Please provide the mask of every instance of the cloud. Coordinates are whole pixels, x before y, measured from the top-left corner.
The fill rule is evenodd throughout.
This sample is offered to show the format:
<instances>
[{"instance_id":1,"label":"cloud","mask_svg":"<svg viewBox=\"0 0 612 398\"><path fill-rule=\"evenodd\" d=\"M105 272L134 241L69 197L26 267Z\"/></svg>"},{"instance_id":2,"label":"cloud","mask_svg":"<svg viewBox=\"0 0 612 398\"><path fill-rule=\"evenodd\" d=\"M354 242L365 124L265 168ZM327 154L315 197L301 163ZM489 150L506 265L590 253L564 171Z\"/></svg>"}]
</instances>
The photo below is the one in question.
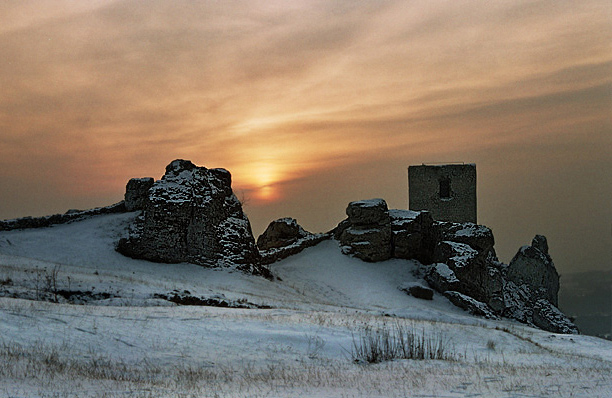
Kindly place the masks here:
<instances>
[{"instance_id":1,"label":"cloud","mask_svg":"<svg viewBox=\"0 0 612 398\"><path fill-rule=\"evenodd\" d=\"M560 168L563 161L587 168L589 155L604 167L612 167L604 154L611 152L612 6L608 1L30 1L0 3L0 13L8 18L0 28L0 180L13 186L4 202L1 217L12 217L38 209L42 215L49 208L40 189L56 198L53 210L72 199L84 204L112 197L119 199L127 179L133 176L158 176L172 158L186 158L209 167L226 167L232 172L237 189L254 192L263 186L273 187L278 193L276 207L283 198L292 198L305 216L319 219L317 226L332 216L307 216L309 205L299 198L314 196L334 207L352 195L377 195L381 190L392 203L403 204L404 165L429 161L479 160L490 174L504 176L528 171L530 167ZM581 190L593 189L593 181L583 181ZM325 194L312 193L324 185ZM263 212L264 202L252 206Z\"/></svg>"}]
</instances>

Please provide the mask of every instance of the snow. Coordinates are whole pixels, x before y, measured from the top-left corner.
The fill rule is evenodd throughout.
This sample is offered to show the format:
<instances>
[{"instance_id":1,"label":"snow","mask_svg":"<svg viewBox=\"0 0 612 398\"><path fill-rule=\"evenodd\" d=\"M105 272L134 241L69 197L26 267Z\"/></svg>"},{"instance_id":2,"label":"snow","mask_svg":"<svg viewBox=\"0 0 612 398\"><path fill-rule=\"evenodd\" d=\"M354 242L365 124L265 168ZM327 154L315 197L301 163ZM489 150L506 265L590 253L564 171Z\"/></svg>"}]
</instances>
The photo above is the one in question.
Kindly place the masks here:
<instances>
[{"instance_id":1,"label":"snow","mask_svg":"<svg viewBox=\"0 0 612 398\"><path fill-rule=\"evenodd\" d=\"M389 209L389 214L392 220L413 220L421 213L419 212L410 210L394 209Z\"/></svg>"},{"instance_id":2,"label":"snow","mask_svg":"<svg viewBox=\"0 0 612 398\"><path fill-rule=\"evenodd\" d=\"M467 244L449 241L443 241L443 243L451 247L452 251L454 255L450 258L454 263L456 267L462 267L467 265L469 261L475 258L478 254L477 250L473 249Z\"/></svg>"},{"instance_id":3,"label":"snow","mask_svg":"<svg viewBox=\"0 0 612 398\"><path fill-rule=\"evenodd\" d=\"M459 281L456 277L455 273L445 264L443 263L435 263L434 267L437 273L438 274L446 279L450 283Z\"/></svg>"},{"instance_id":4,"label":"snow","mask_svg":"<svg viewBox=\"0 0 612 398\"><path fill-rule=\"evenodd\" d=\"M588 336L552 334L507 320L492 320L471 316L436 293L432 302L411 297L398 289L401 285L427 284L414 273L419 263L397 259L371 264L342 254L337 241L329 240L270 266L277 280L272 281L225 269L209 269L190 264L160 264L126 258L114 251L114 243L137 212L93 217L83 221L53 227L0 233L0 295L0 337L0 397L140 397L159 396L182 397L322 397L484 396L489 397L608 397L612 395L612 342ZM364 328L391 327L398 324L421 335L442 337L454 360L398 360L376 364L355 364L351 359L350 350ZM48 281L66 289L113 293L111 298L78 305L12 298L11 293L22 297L39 295ZM244 309L174 305L152 296L177 290L199 297L220 297L272 307L268 309Z\"/></svg>"},{"instance_id":5,"label":"snow","mask_svg":"<svg viewBox=\"0 0 612 398\"><path fill-rule=\"evenodd\" d=\"M384 199L376 198L374 199L370 199L351 202L354 205L363 208L367 208L382 207L386 208L386 202Z\"/></svg>"}]
</instances>

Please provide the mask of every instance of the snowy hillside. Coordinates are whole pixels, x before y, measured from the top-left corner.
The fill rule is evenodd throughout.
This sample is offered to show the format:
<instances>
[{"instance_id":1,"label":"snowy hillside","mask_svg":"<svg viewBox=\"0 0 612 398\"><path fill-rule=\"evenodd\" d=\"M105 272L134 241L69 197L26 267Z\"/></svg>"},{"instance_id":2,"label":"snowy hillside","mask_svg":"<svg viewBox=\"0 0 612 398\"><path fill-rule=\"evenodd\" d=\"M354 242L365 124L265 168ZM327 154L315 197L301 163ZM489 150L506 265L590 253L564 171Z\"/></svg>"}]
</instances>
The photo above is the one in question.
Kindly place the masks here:
<instances>
[{"instance_id":1,"label":"snowy hillside","mask_svg":"<svg viewBox=\"0 0 612 398\"><path fill-rule=\"evenodd\" d=\"M210 269L186 263L168 265L127 258L114 251L114 245L136 213L100 216L50 228L0 232L0 397L340 397L468 397L612 397L612 342L588 336L552 334L506 320L498 321L470 316L436 293L430 302L410 296L398 288L409 283L426 283L413 275L418 263L397 259L371 264L342 254L336 240L326 241L270 266L275 281L226 269ZM398 359L376 363L355 360L362 343L388 333L392 342L399 331L442 348L444 359ZM169 300L195 304L215 304L223 307L177 305Z\"/></svg>"}]
</instances>

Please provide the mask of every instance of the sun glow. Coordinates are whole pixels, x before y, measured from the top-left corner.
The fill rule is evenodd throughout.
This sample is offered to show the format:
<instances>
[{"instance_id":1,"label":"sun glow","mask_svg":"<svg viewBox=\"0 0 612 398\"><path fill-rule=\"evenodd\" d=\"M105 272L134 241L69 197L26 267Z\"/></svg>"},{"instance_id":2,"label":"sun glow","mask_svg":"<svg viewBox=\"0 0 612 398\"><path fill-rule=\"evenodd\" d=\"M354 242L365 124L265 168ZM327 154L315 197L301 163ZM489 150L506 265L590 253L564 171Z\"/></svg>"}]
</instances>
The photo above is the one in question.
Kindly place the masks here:
<instances>
[{"instance_id":1,"label":"sun glow","mask_svg":"<svg viewBox=\"0 0 612 398\"><path fill-rule=\"evenodd\" d=\"M240 175L244 178L244 186L246 191L251 193L251 199L261 202L269 202L277 200L281 197L277 185L283 179L283 174L280 170L280 167L271 162L261 162L259 163L245 165Z\"/></svg>"}]
</instances>

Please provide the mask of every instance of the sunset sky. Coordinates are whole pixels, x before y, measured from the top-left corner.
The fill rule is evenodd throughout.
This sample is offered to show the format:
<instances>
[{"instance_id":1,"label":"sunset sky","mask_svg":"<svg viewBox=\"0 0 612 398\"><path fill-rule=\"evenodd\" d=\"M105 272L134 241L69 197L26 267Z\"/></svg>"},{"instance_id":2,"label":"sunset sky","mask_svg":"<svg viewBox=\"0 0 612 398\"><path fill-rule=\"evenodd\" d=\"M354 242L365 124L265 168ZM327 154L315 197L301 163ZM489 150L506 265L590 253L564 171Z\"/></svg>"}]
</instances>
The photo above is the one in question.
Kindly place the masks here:
<instances>
[{"instance_id":1,"label":"sunset sky","mask_svg":"<svg viewBox=\"0 0 612 398\"><path fill-rule=\"evenodd\" d=\"M558 1L340 1L47 0L5 0L0 5L0 219L106 205L121 200L129 177L161 177L168 162L181 157L204 167L224 167L232 173L235 193L243 200L257 236L273 218L292 216L310 231L327 231L343 219L348 201L378 197L386 199L392 209L408 207L407 167L413 164L462 161L478 164L478 222L493 228L501 261L506 262L537 233L548 236L551 254L561 274L572 271L612 268L612 3L608 0Z\"/></svg>"}]
</instances>

